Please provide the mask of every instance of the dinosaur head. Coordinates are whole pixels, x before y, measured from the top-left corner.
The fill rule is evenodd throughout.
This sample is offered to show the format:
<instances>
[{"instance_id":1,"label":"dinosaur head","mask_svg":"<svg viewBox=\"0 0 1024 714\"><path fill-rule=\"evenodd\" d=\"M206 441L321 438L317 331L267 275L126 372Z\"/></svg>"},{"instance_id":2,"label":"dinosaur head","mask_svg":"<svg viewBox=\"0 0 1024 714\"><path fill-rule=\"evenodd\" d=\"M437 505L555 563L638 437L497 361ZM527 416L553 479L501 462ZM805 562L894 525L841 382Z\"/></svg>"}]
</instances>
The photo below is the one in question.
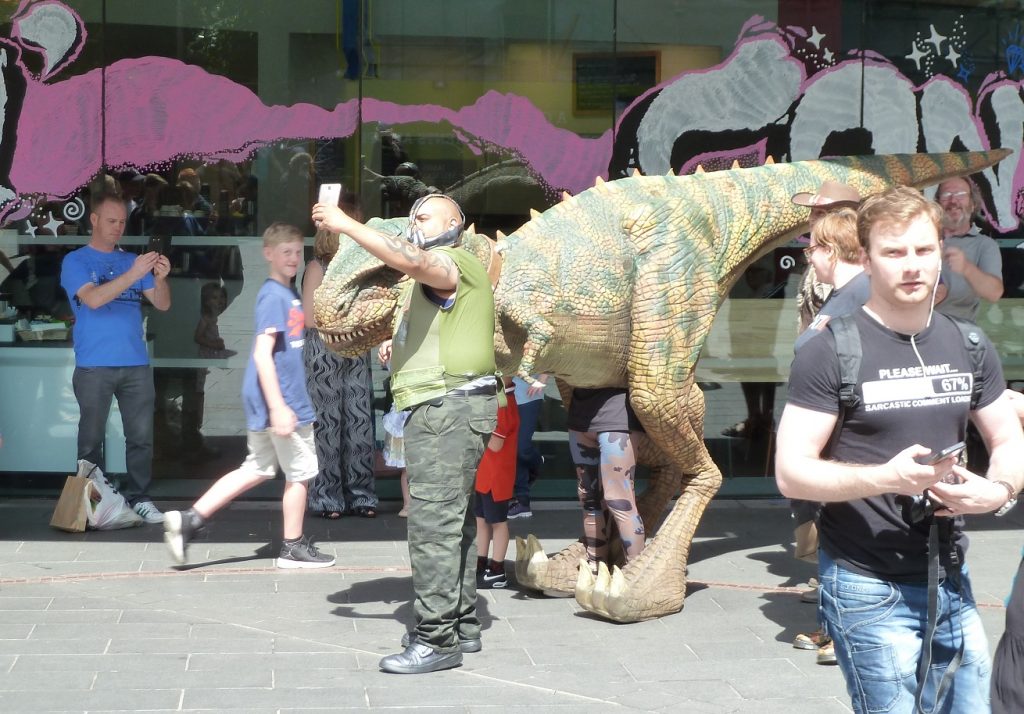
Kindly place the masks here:
<instances>
[{"instance_id":1,"label":"dinosaur head","mask_svg":"<svg viewBox=\"0 0 1024 714\"><path fill-rule=\"evenodd\" d=\"M392 326L403 285L408 278L400 272L386 265L347 237L341 236L338 250L326 269L323 281L314 293L314 314L317 326L325 342L333 351L346 356L358 356L373 348L391 337ZM385 234L400 236L408 225L408 218L371 219L367 225Z\"/></svg>"},{"instance_id":2,"label":"dinosaur head","mask_svg":"<svg viewBox=\"0 0 1024 714\"><path fill-rule=\"evenodd\" d=\"M314 317L322 338L332 351L345 356L359 356L391 337L395 314L408 277L383 263L347 237L341 236L338 249L327 268L322 282L314 294ZM450 244L455 241L462 248L476 255L485 267L490 265L492 241L485 236L474 233L472 226L464 230L459 226L458 235L450 232L424 241L426 248L436 244ZM374 219L367 221L368 226L386 235L413 242L418 238L410 228L410 220L406 218Z\"/></svg>"}]
</instances>

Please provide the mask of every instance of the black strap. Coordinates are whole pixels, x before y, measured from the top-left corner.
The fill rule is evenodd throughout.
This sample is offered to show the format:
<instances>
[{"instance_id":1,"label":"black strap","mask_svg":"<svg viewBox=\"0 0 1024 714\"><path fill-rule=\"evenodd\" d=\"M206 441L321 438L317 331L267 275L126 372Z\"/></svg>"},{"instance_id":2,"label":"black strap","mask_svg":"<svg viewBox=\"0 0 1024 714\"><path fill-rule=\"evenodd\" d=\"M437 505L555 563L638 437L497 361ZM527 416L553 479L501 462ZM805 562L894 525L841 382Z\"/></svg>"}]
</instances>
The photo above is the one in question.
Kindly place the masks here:
<instances>
[{"instance_id":1,"label":"black strap","mask_svg":"<svg viewBox=\"0 0 1024 714\"><path fill-rule=\"evenodd\" d=\"M939 709L942 702L954 679L956 673L963 659L965 648L962 626L962 599L958 599L959 610L956 620L960 630L960 647L951 659L944 672L935 693L934 706L932 710L925 710L922 700L933 658L933 645L938 613L938 585L940 565L940 552L939 521L946 521L944 530L951 532L952 519L933 518L929 529L928 596L927 622L923 643L922 653L918 663L917 676L917 688L915 696L915 714L931 714ZM960 580L960 563L950 537L949 544L952 562L946 571L957 593L961 593Z\"/></svg>"},{"instance_id":2,"label":"black strap","mask_svg":"<svg viewBox=\"0 0 1024 714\"><path fill-rule=\"evenodd\" d=\"M862 349L859 331L853 313L830 319L828 326L834 336L840 372L839 409L835 426L822 456L831 456L848 413L858 406L859 402L856 392L862 355Z\"/></svg>"}]
</instances>

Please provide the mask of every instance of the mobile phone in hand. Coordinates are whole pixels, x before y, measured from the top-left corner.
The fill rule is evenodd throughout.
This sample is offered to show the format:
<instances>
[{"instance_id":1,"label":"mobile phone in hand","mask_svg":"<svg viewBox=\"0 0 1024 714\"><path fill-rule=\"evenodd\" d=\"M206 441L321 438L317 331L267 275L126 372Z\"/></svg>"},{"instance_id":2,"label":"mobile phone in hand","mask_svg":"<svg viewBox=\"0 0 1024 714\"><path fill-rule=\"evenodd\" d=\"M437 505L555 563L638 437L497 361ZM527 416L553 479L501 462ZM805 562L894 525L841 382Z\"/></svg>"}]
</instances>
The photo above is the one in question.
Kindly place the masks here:
<instances>
[{"instance_id":1,"label":"mobile phone in hand","mask_svg":"<svg viewBox=\"0 0 1024 714\"><path fill-rule=\"evenodd\" d=\"M964 441L960 441L939 451L920 458L919 461L925 465L933 465L947 458L957 455L965 449L966 445Z\"/></svg>"},{"instance_id":2,"label":"mobile phone in hand","mask_svg":"<svg viewBox=\"0 0 1024 714\"><path fill-rule=\"evenodd\" d=\"M320 185L318 203L335 206L339 206L342 189L342 184L338 183L326 183Z\"/></svg>"},{"instance_id":3,"label":"mobile phone in hand","mask_svg":"<svg viewBox=\"0 0 1024 714\"><path fill-rule=\"evenodd\" d=\"M167 256L171 242L171 237L168 235L154 235L149 238L147 249L147 252L156 252L163 256Z\"/></svg>"}]
</instances>

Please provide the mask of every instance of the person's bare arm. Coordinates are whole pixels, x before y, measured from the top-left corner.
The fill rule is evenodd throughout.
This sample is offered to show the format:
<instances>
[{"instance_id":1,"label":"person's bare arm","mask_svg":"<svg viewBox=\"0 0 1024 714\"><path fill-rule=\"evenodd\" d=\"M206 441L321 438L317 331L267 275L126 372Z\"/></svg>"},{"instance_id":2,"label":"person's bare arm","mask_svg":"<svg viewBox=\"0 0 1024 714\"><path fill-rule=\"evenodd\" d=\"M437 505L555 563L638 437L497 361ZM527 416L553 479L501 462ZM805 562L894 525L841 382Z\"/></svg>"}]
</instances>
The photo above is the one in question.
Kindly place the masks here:
<instances>
[{"instance_id":1,"label":"person's bare arm","mask_svg":"<svg viewBox=\"0 0 1024 714\"><path fill-rule=\"evenodd\" d=\"M315 317L313 309L315 290L322 284L324 273L323 268L318 260L311 260L306 266L302 280L302 301L306 327L315 327Z\"/></svg>"},{"instance_id":2,"label":"person's bare arm","mask_svg":"<svg viewBox=\"0 0 1024 714\"><path fill-rule=\"evenodd\" d=\"M253 358L257 371L260 387L267 405L270 418L271 429L277 436L287 436L293 432L297 423L297 419L294 413L287 405L282 394L273 358L273 350L276 340L276 333L256 335L253 351Z\"/></svg>"},{"instance_id":3,"label":"person's bare arm","mask_svg":"<svg viewBox=\"0 0 1024 714\"><path fill-rule=\"evenodd\" d=\"M972 419L982 436L989 451L989 468L985 477L979 476L964 468L957 466L954 470L961 483L952 484L940 483L934 485L929 491L947 508L935 512L939 515L949 515L971 513L985 513L996 510L1003 506L1010 497L1007 489L995 482L1005 481L1019 493L1024 487L1024 433L1011 398L1005 394L986 407L972 413Z\"/></svg>"},{"instance_id":4,"label":"person's bare arm","mask_svg":"<svg viewBox=\"0 0 1024 714\"><path fill-rule=\"evenodd\" d=\"M446 255L440 252L422 250L401 237L386 235L372 229L349 216L336 206L318 203L313 207L312 218L319 226L349 237L370 253L391 267L407 275L418 282L440 291L454 292L458 284L458 271L453 261Z\"/></svg>"},{"instance_id":5,"label":"person's bare arm","mask_svg":"<svg viewBox=\"0 0 1024 714\"><path fill-rule=\"evenodd\" d=\"M860 465L821 459L821 452L826 447L837 420L837 416L787 404L782 415L777 435L776 478L780 490L786 497L821 502L841 502L890 493L909 495L919 494L950 473L955 460L952 456L932 466L916 463L915 457L930 454L929 448L916 444L908 447L882 465Z\"/></svg>"},{"instance_id":6,"label":"person's bare arm","mask_svg":"<svg viewBox=\"0 0 1024 714\"><path fill-rule=\"evenodd\" d=\"M1003 282L1001 277L987 273L975 264L968 260L961 249L954 247L949 247L944 250L944 258L952 271L961 274L978 296L990 302L996 302L1001 298L1004 290Z\"/></svg>"},{"instance_id":7,"label":"person's bare arm","mask_svg":"<svg viewBox=\"0 0 1024 714\"><path fill-rule=\"evenodd\" d=\"M100 285L96 285L90 282L80 287L76 292L76 296L87 306L92 309L97 309L107 304L115 299L136 282L141 279L149 272L153 270L161 256L155 252L150 252L138 256L129 270L114 279Z\"/></svg>"}]
</instances>

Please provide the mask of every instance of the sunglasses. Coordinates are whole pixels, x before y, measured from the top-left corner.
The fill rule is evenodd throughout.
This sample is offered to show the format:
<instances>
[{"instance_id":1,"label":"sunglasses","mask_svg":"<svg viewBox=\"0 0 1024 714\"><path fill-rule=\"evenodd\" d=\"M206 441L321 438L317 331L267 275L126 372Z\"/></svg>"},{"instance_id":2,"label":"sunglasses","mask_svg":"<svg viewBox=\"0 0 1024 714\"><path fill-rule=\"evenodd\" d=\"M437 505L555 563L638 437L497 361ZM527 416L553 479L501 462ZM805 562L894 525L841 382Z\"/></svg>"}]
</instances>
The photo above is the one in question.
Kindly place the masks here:
<instances>
[{"instance_id":1,"label":"sunglasses","mask_svg":"<svg viewBox=\"0 0 1024 714\"><path fill-rule=\"evenodd\" d=\"M969 191L965 190L951 192L953 191L946 191L938 194L938 200L944 200L952 198L958 198L965 197L969 195Z\"/></svg>"}]
</instances>

